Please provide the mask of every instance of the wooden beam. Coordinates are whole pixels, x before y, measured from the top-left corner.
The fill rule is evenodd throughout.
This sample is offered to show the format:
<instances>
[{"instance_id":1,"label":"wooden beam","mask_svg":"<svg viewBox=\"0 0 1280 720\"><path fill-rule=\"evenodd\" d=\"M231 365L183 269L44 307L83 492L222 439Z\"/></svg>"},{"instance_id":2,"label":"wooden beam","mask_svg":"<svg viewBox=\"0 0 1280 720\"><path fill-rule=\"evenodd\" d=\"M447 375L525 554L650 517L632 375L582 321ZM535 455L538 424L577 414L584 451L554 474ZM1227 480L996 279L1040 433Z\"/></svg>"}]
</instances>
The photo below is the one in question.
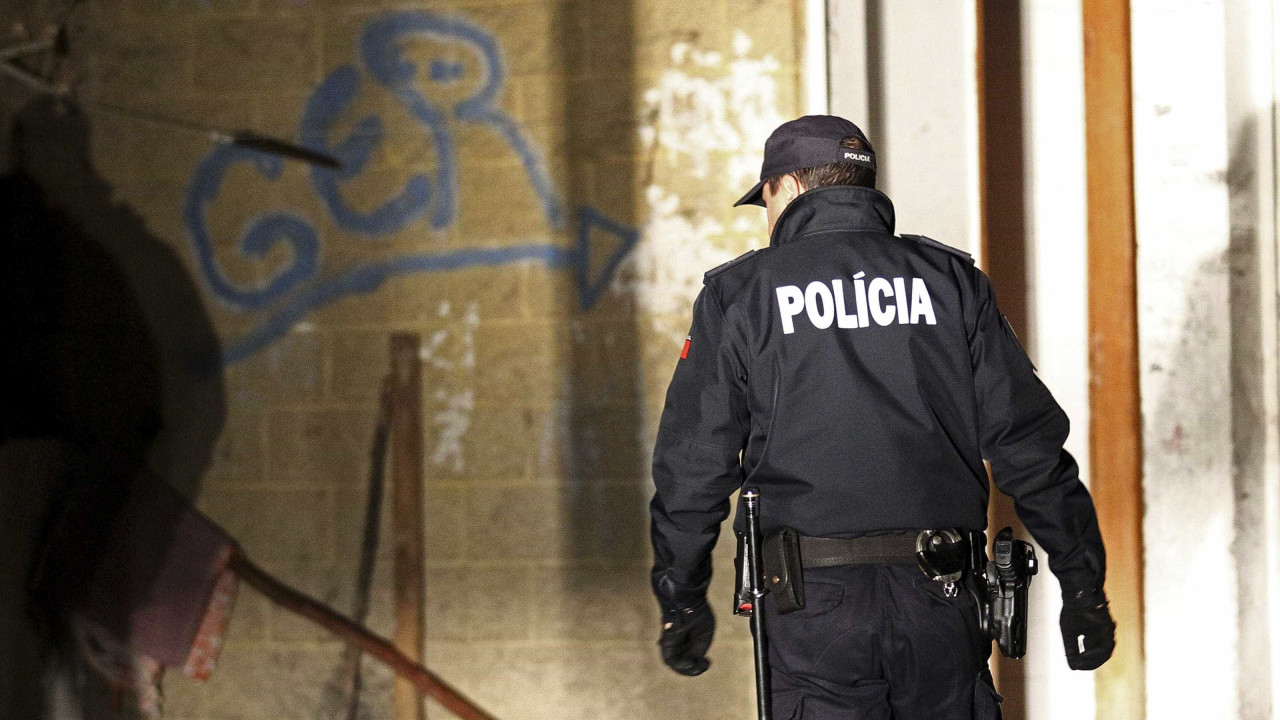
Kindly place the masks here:
<instances>
[{"instance_id":1,"label":"wooden beam","mask_svg":"<svg viewBox=\"0 0 1280 720\"><path fill-rule=\"evenodd\" d=\"M1091 487L1107 551L1107 591L1118 626L1116 655L1096 673L1097 718L1108 720L1137 720L1145 717L1145 657L1144 653L1142 444L1139 387L1135 225L1134 220L1130 10L1128 0L1083 0L1088 230L1091 444Z\"/></svg>"},{"instance_id":2,"label":"wooden beam","mask_svg":"<svg viewBox=\"0 0 1280 720\"><path fill-rule=\"evenodd\" d=\"M396 647L414 663L422 664L424 631L424 584L423 567L425 548L423 521L423 453L421 397L420 340L418 334L393 334L391 342L392 413L391 417L393 506L395 628L394 639ZM399 677L395 685L394 720L423 720L423 708L414 683Z\"/></svg>"}]
</instances>

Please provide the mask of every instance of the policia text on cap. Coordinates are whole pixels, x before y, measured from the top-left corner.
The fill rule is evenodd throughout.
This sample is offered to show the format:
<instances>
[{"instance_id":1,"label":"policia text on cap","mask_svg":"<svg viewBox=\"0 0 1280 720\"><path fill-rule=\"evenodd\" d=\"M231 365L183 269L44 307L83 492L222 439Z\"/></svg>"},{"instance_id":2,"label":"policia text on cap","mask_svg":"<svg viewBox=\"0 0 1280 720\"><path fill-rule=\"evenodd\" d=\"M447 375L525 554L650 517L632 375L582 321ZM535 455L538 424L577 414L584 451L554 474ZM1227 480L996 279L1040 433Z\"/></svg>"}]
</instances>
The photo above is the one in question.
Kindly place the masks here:
<instances>
[{"instance_id":1,"label":"policia text on cap","mask_svg":"<svg viewBox=\"0 0 1280 720\"><path fill-rule=\"evenodd\" d=\"M895 236L893 204L874 187L876 160L871 143L853 123L833 116L808 116L781 125L766 142L761 181L738 202L767 208L770 244L708 272L694 307L691 329L666 397L653 463L656 493L652 501L653 588L664 614L660 643L663 659L674 671L693 676L705 671L715 623L706 595L711 573L710 555L734 492L747 483L760 491L765 577L780 579L757 609L767 620L773 717L823 720L846 717L959 719L999 717L998 701L986 666L991 649L984 574L988 487L984 459L990 462L996 486L1015 499L1018 515L1046 553L1064 592L1061 625L1067 662L1075 670L1093 670L1111 657L1115 630L1104 593L1105 555L1091 498L1079 479L1077 464L1063 448L1069 421L1044 385L998 309L988 280L967 254L922 236ZM995 585L1016 592L1017 578L1007 561ZM1030 563L1016 546L1000 546L1019 563ZM965 557L958 568L944 569L949 557Z\"/></svg>"}]
</instances>

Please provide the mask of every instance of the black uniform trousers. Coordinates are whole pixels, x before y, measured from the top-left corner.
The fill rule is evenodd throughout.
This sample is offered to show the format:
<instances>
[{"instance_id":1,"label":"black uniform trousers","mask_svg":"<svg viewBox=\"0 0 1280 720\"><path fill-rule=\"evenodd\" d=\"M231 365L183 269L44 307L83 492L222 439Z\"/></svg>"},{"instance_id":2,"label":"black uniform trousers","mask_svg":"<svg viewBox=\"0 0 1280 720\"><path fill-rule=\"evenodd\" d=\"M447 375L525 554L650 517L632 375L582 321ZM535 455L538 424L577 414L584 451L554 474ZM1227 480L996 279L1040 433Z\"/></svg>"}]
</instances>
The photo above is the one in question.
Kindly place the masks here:
<instances>
[{"instance_id":1,"label":"black uniform trousers","mask_svg":"<svg viewBox=\"0 0 1280 720\"><path fill-rule=\"evenodd\" d=\"M780 616L769 601L764 602L771 668L773 720L998 720L1000 699L993 687L987 665L992 643L981 633L975 599L962 587L956 598L946 598L942 584L929 579L913 566L845 566L804 570L805 608Z\"/></svg>"}]
</instances>

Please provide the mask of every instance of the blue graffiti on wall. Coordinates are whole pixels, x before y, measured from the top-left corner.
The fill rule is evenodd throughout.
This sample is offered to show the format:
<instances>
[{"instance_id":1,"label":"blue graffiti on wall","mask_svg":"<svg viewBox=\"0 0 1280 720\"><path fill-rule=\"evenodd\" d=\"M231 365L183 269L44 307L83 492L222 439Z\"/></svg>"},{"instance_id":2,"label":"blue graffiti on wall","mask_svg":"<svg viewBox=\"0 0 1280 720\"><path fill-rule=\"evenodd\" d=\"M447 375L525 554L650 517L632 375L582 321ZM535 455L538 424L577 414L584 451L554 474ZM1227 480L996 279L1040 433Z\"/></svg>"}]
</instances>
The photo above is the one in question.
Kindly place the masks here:
<instances>
[{"instance_id":1,"label":"blue graffiti on wall","mask_svg":"<svg viewBox=\"0 0 1280 720\"><path fill-rule=\"evenodd\" d=\"M340 170L313 167L311 185L337 226L359 236L378 237L398 232L424 215L435 230L451 227L457 217L459 186L457 151L450 123L481 124L501 138L517 154L551 228L564 229L566 222L564 206L542 159L515 121L496 104L506 78L496 40L466 20L424 11L407 11L380 16L366 24L358 46L364 67L379 86L390 91L412 114L436 152L435 172L413 176L397 194L367 212L352 207L343 195L343 185L362 174L386 136L383 120L374 114L360 120L346 137L334 143L329 138L339 118L353 103L361 90L362 74L352 65L341 66L323 80L304 106L298 136L303 145L333 155L344 163ZM586 206L578 209L575 246L569 249L547 243L404 255L352 266L318 279L322 247L315 225L294 212L279 210L254 219L242 231L237 251L249 259L262 260L276 244L288 244L293 261L266 281L252 286L237 285L225 275L217 260L205 213L218 197L228 171L238 165L249 165L268 181L277 179L284 166L280 158L225 144L213 150L195 170L184 205L184 219L201 272L214 294L238 309L268 312L268 317L245 336L232 342L225 353L226 363L240 362L279 339L316 308L354 294L371 293L393 276L526 262L576 271L580 304L592 308L626 255L638 243L639 233ZM419 66L405 57L402 41L415 35L469 46L484 62L486 76L475 93L450 107L442 106L418 86ZM467 68L458 61L434 60L427 70L432 82L445 87L465 78ZM602 262L593 262L593 239L599 232L613 236L612 249Z\"/></svg>"}]
</instances>

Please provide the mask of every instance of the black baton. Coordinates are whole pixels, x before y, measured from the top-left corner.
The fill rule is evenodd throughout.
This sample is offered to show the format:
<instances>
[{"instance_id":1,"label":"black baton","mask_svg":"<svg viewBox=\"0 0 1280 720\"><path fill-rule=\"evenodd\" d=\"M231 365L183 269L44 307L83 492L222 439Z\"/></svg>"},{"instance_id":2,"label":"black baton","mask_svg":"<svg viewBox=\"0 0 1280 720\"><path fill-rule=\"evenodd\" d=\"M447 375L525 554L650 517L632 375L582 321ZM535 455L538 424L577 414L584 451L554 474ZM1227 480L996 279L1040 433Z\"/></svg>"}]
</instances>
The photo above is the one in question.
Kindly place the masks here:
<instances>
[{"instance_id":1,"label":"black baton","mask_svg":"<svg viewBox=\"0 0 1280 720\"><path fill-rule=\"evenodd\" d=\"M758 714L760 720L771 720L771 694L766 631L765 632L762 602L766 592L763 581L761 561L761 549L762 541L759 516L760 495L757 488L749 488L742 493L742 500L745 504L747 532L747 561L750 584L750 595L753 600L750 617L754 648Z\"/></svg>"}]
</instances>

